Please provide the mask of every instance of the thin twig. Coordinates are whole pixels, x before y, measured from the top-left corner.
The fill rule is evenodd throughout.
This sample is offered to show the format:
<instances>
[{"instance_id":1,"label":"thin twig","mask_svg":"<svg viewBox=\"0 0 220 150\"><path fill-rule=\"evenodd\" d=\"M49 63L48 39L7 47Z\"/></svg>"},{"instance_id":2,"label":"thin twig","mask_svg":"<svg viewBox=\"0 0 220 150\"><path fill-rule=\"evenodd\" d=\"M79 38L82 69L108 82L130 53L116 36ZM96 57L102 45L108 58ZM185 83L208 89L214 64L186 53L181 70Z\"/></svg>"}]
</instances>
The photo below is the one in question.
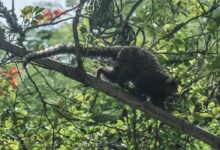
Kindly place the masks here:
<instances>
[{"instance_id":1,"label":"thin twig","mask_svg":"<svg viewBox=\"0 0 220 150\"><path fill-rule=\"evenodd\" d=\"M32 29L40 27L50 26L51 25L55 25L65 21L73 19L73 17L69 17L55 22L46 23L38 25L32 26L28 28L27 27L24 31L25 33Z\"/></svg>"},{"instance_id":2,"label":"thin twig","mask_svg":"<svg viewBox=\"0 0 220 150\"><path fill-rule=\"evenodd\" d=\"M80 52L80 46L77 27L78 26L79 18L81 14L81 12L85 2L86 2L85 0L81 0L78 8L77 8L75 17L73 18L72 27L73 36L75 45L75 54L78 66L78 70L80 74L81 73L83 79L84 70Z\"/></svg>"},{"instance_id":3,"label":"thin twig","mask_svg":"<svg viewBox=\"0 0 220 150\"><path fill-rule=\"evenodd\" d=\"M125 23L128 22L128 21L132 15L133 13L139 5L143 0L138 0L133 6L126 17L124 21Z\"/></svg>"}]
</instances>

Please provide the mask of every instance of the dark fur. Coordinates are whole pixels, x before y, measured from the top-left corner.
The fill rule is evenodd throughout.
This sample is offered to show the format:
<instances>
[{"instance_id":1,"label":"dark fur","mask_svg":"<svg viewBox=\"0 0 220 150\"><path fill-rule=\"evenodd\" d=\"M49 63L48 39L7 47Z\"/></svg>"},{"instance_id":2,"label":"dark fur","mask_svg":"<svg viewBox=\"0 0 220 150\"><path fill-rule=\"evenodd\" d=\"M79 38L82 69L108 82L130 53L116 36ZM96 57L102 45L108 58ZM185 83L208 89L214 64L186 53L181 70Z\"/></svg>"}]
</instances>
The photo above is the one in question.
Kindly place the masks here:
<instances>
[{"instance_id":1,"label":"dark fur","mask_svg":"<svg viewBox=\"0 0 220 150\"><path fill-rule=\"evenodd\" d=\"M105 47L98 49L95 48L91 50L86 48L81 47L82 56L91 57L111 57L116 61L112 68L104 67L100 67L97 71L97 78L102 74L109 80L114 83L116 83L120 86L124 88L128 88L129 87L125 84L130 81L134 84L137 95L143 95L151 97L152 103L160 107L163 107L163 103L165 99L173 94L177 92L177 85L175 81L170 78L168 74L163 71L159 63L154 55L150 51L145 52L144 50L137 47L123 46L115 46L111 47ZM74 53L74 45L70 44L68 45L60 45L47 49L43 51L35 52L28 54L24 57L24 66L31 61L51 56L58 54L67 53ZM122 50L118 53L118 49Z\"/></svg>"},{"instance_id":2,"label":"dark fur","mask_svg":"<svg viewBox=\"0 0 220 150\"><path fill-rule=\"evenodd\" d=\"M172 95L177 92L177 85L175 81L165 72L161 68L159 63L156 58L152 53L143 51L144 50L138 49L126 49L128 50L123 50L118 54L117 59L115 63L112 68L106 67L100 67L97 71L97 77L99 77L99 79L101 74L102 74L110 81L114 83L116 83L120 86L125 88L126 86L126 82L130 81L134 84L135 88L137 94L141 96L145 95L150 97L153 104L164 109L165 108L163 103L167 97L171 96Z\"/></svg>"}]
</instances>

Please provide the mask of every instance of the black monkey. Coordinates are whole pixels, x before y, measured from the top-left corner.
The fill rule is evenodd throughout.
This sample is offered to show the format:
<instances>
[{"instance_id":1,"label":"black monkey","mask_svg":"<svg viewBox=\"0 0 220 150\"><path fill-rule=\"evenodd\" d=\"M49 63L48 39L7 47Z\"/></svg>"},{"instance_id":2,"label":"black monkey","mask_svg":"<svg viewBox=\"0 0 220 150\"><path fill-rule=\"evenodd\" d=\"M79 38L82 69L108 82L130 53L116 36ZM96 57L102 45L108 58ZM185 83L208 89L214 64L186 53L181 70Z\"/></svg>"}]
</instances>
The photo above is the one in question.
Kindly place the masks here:
<instances>
[{"instance_id":1,"label":"black monkey","mask_svg":"<svg viewBox=\"0 0 220 150\"><path fill-rule=\"evenodd\" d=\"M106 67L100 67L97 71L97 78L102 74L113 83L117 83L120 86L124 88L129 88L126 84L127 82L131 82L134 84L136 93L141 96L150 96L152 103L164 109L163 103L165 99L173 94L177 92L177 85L175 81L161 68L159 63L155 56L149 51L145 51L137 47L121 46L114 46L112 47L107 47L100 49L88 50L82 47L82 55L89 57L111 57L115 62L112 68ZM28 54L24 57L24 66L31 61L47 57L58 54L67 53L73 53L74 45L65 45L63 46L58 46L41 51L35 52ZM118 54L117 50L120 48L121 50Z\"/></svg>"},{"instance_id":2,"label":"black monkey","mask_svg":"<svg viewBox=\"0 0 220 150\"><path fill-rule=\"evenodd\" d=\"M112 68L106 67L101 67L97 69L97 78L102 74L109 80L114 83L116 83L123 88L127 88L126 83L130 81L134 84L136 92L140 97L144 95L150 97L153 104L161 108L165 108L163 103L167 97L171 96L177 92L177 83L161 68L159 63L155 56L149 51L145 52L144 50L140 49L134 49L130 49L122 50L118 55L115 63Z\"/></svg>"}]
</instances>

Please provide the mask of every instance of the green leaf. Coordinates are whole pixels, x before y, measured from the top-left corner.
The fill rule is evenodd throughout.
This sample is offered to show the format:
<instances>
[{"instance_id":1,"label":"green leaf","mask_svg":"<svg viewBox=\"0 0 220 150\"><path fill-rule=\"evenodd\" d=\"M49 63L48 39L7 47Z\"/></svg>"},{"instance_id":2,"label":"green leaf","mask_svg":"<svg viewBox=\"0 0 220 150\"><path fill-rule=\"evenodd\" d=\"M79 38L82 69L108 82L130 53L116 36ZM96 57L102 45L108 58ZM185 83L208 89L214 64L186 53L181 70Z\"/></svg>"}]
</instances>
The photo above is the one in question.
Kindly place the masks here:
<instances>
[{"instance_id":1,"label":"green leaf","mask_svg":"<svg viewBox=\"0 0 220 150\"><path fill-rule=\"evenodd\" d=\"M204 118L213 118L213 116L211 114L207 113L199 113L200 116Z\"/></svg>"},{"instance_id":2,"label":"green leaf","mask_svg":"<svg viewBox=\"0 0 220 150\"><path fill-rule=\"evenodd\" d=\"M220 10L219 9L215 9L217 10L214 10L212 15L213 15L214 18L216 18L220 16Z\"/></svg>"},{"instance_id":3,"label":"green leaf","mask_svg":"<svg viewBox=\"0 0 220 150\"><path fill-rule=\"evenodd\" d=\"M7 149L19 150L19 143L14 140L8 140L10 141L8 145Z\"/></svg>"},{"instance_id":4,"label":"green leaf","mask_svg":"<svg viewBox=\"0 0 220 150\"><path fill-rule=\"evenodd\" d=\"M11 92L10 95L10 99L14 101L16 98L16 93L15 92Z\"/></svg>"},{"instance_id":5,"label":"green leaf","mask_svg":"<svg viewBox=\"0 0 220 150\"><path fill-rule=\"evenodd\" d=\"M177 38L174 40L174 44L179 45L180 46L185 44L184 40L179 38Z\"/></svg>"},{"instance_id":6,"label":"green leaf","mask_svg":"<svg viewBox=\"0 0 220 150\"><path fill-rule=\"evenodd\" d=\"M34 9L36 15L42 12L45 8L42 8L38 6L37 5Z\"/></svg>"},{"instance_id":7,"label":"green leaf","mask_svg":"<svg viewBox=\"0 0 220 150\"><path fill-rule=\"evenodd\" d=\"M68 148L63 145L60 145L62 146L58 149L63 150L68 150Z\"/></svg>"},{"instance_id":8,"label":"green leaf","mask_svg":"<svg viewBox=\"0 0 220 150\"><path fill-rule=\"evenodd\" d=\"M35 7L34 8L34 12L35 12L41 7L37 6Z\"/></svg>"},{"instance_id":9,"label":"green leaf","mask_svg":"<svg viewBox=\"0 0 220 150\"><path fill-rule=\"evenodd\" d=\"M214 102L210 102L208 105L209 110L210 109L214 107L215 107L215 103Z\"/></svg>"},{"instance_id":10,"label":"green leaf","mask_svg":"<svg viewBox=\"0 0 220 150\"><path fill-rule=\"evenodd\" d=\"M215 21L211 20L208 25L207 30L211 32L211 33L215 33L218 27L217 23Z\"/></svg>"},{"instance_id":11,"label":"green leaf","mask_svg":"<svg viewBox=\"0 0 220 150\"><path fill-rule=\"evenodd\" d=\"M44 18L45 17L41 14L37 14L39 15L35 16L35 19L39 20L43 20Z\"/></svg>"},{"instance_id":12,"label":"green leaf","mask_svg":"<svg viewBox=\"0 0 220 150\"><path fill-rule=\"evenodd\" d=\"M136 23L143 22L143 19L140 17L132 17L131 20Z\"/></svg>"},{"instance_id":13,"label":"green leaf","mask_svg":"<svg viewBox=\"0 0 220 150\"><path fill-rule=\"evenodd\" d=\"M65 105L65 100L64 99L60 99L57 103L57 105L61 107Z\"/></svg>"},{"instance_id":14,"label":"green leaf","mask_svg":"<svg viewBox=\"0 0 220 150\"><path fill-rule=\"evenodd\" d=\"M213 115L220 114L220 107L216 107L212 109L212 113L215 114Z\"/></svg>"},{"instance_id":15,"label":"green leaf","mask_svg":"<svg viewBox=\"0 0 220 150\"><path fill-rule=\"evenodd\" d=\"M18 113L23 116L24 116L28 114L27 111L23 110L18 110L17 113Z\"/></svg>"},{"instance_id":16,"label":"green leaf","mask_svg":"<svg viewBox=\"0 0 220 150\"><path fill-rule=\"evenodd\" d=\"M23 8L22 11L22 15L26 16L28 13L32 12L33 8L33 6L27 6Z\"/></svg>"},{"instance_id":17,"label":"green leaf","mask_svg":"<svg viewBox=\"0 0 220 150\"><path fill-rule=\"evenodd\" d=\"M195 109L195 105L190 105L189 108L190 113L193 113Z\"/></svg>"},{"instance_id":18,"label":"green leaf","mask_svg":"<svg viewBox=\"0 0 220 150\"><path fill-rule=\"evenodd\" d=\"M170 30L172 25L170 24L165 24L163 28L167 31Z\"/></svg>"},{"instance_id":19,"label":"green leaf","mask_svg":"<svg viewBox=\"0 0 220 150\"><path fill-rule=\"evenodd\" d=\"M12 123L11 119L5 121L5 126L10 129L13 127L13 123Z\"/></svg>"},{"instance_id":20,"label":"green leaf","mask_svg":"<svg viewBox=\"0 0 220 150\"><path fill-rule=\"evenodd\" d=\"M208 69L213 70L220 70L220 56L218 56L218 58L217 56L215 60L210 63L212 64L208 64L207 67Z\"/></svg>"},{"instance_id":21,"label":"green leaf","mask_svg":"<svg viewBox=\"0 0 220 150\"><path fill-rule=\"evenodd\" d=\"M190 115L190 116L187 117L187 119L191 122L195 121L194 120L194 117Z\"/></svg>"},{"instance_id":22,"label":"green leaf","mask_svg":"<svg viewBox=\"0 0 220 150\"><path fill-rule=\"evenodd\" d=\"M47 132L43 132L42 135L46 141L50 139L51 135L51 131L45 131Z\"/></svg>"},{"instance_id":23,"label":"green leaf","mask_svg":"<svg viewBox=\"0 0 220 150\"><path fill-rule=\"evenodd\" d=\"M167 61L169 61L169 57L167 55L163 54L159 55L162 56L163 59Z\"/></svg>"}]
</instances>

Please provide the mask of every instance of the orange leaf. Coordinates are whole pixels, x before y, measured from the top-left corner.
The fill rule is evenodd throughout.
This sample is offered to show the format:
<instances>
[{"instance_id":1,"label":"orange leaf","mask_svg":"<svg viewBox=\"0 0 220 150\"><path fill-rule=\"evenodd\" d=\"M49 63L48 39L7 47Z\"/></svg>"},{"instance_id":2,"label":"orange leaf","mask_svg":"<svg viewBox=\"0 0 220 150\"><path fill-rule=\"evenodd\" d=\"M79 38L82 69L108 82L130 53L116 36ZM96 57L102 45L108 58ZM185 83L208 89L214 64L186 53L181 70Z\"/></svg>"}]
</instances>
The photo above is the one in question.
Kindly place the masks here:
<instances>
[{"instance_id":1,"label":"orange leaf","mask_svg":"<svg viewBox=\"0 0 220 150\"><path fill-rule=\"evenodd\" d=\"M52 20L53 18L53 14L51 10L47 10L43 12L43 16L47 19L45 20Z\"/></svg>"},{"instance_id":2,"label":"orange leaf","mask_svg":"<svg viewBox=\"0 0 220 150\"><path fill-rule=\"evenodd\" d=\"M17 82L15 78L11 78L11 82L14 88L15 87L17 86Z\"/></svg>"},{"instance_id":3,"label":"orange leaf","mask_svg":"<svg viewBox=\"0 0 220 150\"><path fill-rule=\"evenodd\" d=\"M59 9L57 9L52 12L56 15L54 16L60 16L63 12L63 10Z\"/></svg>"},{"instance_id":4,"label":"orange leaf","mask_svg":"<svg viewBox=\"0 0 220 150\"><path fill-rule=\"evenodd\" d=\"M18 72L17 68L13 66L10 68L10 73L14 74Z\"/></svg>"},{"instance_id":5,"label":"orange leaf","mask_svg":"<svg viewBox=\"0 0 220 150\"><path fill-rule=\"evenodd\" d=\"M16 67L12 66L10 69L10 76L12 77L16 75L20 74L20 73Z\"/></svg>"}]
</instances>

